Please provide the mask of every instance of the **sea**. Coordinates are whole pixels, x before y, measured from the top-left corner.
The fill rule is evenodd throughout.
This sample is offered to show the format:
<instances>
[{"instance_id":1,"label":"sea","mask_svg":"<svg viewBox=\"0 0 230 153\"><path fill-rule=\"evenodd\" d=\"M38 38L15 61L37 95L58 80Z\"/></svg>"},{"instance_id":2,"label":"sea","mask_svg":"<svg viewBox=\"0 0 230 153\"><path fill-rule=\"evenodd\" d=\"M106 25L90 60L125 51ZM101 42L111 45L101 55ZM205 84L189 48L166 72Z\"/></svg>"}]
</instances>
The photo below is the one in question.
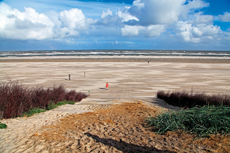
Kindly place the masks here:
<instances>
[{"instance_id":1,"label":"sea","mask_svg":"<svg viewBox=\"0 0 230 153\"><path fill-rule=\"evenodd\" d=\"M230 57L230 51L191 51L185 50L187 51L179 50L47 50L48 51L44 50L40 51L0 51L0 57L29 57L56 56L191 56L210 57Z\"/></svg>"}]
</instances>

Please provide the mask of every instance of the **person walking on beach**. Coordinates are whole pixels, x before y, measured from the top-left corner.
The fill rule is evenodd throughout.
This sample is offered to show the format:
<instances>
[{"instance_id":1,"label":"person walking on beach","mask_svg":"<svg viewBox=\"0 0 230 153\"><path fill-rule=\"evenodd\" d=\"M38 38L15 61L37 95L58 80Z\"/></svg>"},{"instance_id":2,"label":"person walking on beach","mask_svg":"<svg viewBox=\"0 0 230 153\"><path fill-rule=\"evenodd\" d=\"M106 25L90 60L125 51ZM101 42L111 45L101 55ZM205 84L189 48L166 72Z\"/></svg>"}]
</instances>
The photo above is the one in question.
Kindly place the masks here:
<instances>
[{"instance_id":1,"label":"person walking on beach","mask_svg":"<svg viewBox=\"0 0 230 153\"><path fill-rule=\"evenodd\" d=\"M108 90L109 84L110 83L106 82L106 90Z\"/></svg>"}]
</instances>

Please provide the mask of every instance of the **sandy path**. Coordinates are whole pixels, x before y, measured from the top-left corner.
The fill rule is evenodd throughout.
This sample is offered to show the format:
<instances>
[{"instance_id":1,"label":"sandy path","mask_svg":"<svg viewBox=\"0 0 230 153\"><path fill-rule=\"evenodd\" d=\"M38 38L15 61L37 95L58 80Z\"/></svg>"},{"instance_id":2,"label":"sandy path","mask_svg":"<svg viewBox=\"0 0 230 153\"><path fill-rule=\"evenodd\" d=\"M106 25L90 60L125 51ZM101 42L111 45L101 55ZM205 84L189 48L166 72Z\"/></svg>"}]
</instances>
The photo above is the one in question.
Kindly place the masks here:
<instances>
[{"instance_id":1,"label":"sandy path","mask_svg":"<svg viewBox=\"0 0 230 153\"><path fill-rule=\"evenodd\" d=\"M32 136L40 130L47 126L52 125L69 115L82 113L87 112L91 112L95 110L96 109L103 109L108 108L115 104L120 104L120 102L136 102L132 100L126 100L124 99L119 102L119 101L96 102L92 99L91 98L87 98L78 103L74 105L67 105L61 106L53 110L48 111L43 113L33 115L32 117L20 117L13 119L7 119L1 120L1 122L7 124L7 129L0 129L0 152L2 153L15 152L31 152L29 148L33 147L31 146L27 147L24 146L28 144L28 142L32 143L30 140ZM178 109L171 106L165 105L167 108ZM32 152L38 152L39 150L35 149ZM156 99L155 102L159 104L159 100ZM35 147L36 148L36 145L32 145ZM91 102L94 101L93 103Z\"/></svg>"},{"instance_id":2,"label":"sandy path","mask_svg":"<svg viewBox=\"0 0 230 153\"><path fill-rule=\"evenodd\" d=\"M93 152L97 153L99 152L118 153L125 152L129 153L152 152L230 152L229 143L230 136L226 137L214 136L210 139L205 139L194 141L195 136L180 132L169 132L164 135L158 135L151 131L151 128L147 128L145 120L149 115L154 116L162 111L161 109L154 107L146 106L146 103L136 101L132 101L132 103L125 103L117 105L113 105L109 106L105 109L94 110L94 112L91 112L80 114L69 115L54 124L47 125L36 131L28 131L34 135L23 134L27 137L22 138L13 149L4 151L2 152Z\"/></svg>"},{"instance_id":3,"label":"sandy path","mask_svg":"<svg viewBox=\"0 0 230 153\"><path fill-rule=\"evenodd\" d=\"M90 90L90 97L75 105L74 107L67 105L54 110L26 118L4 120L0 122L7 123L9 129L0 131L1 136L0 141L0 152L20 152L19 147L25 142L38 130L42 127L53 124L68 114L80 113L86 111L90 111L93 104L110 104L115 100L124 101L131 100L129 101L141 100L152 103L159 106L171 109L171 107L153 98L158 90L173 91L191 90L193 88L194 91L205 91L208 93L229 93L230 87L230 64L191 63L157 63L157 62L148 64L145 62L93 62L40 62L17 62L19 63L9 62L5 63L3 61L0 65L0 81L4 81L9 78L13 80L18 80L28 87L38 86L49 87L56 85L64 84L67 89L74 89L88 94ZM106 81L110 84L109 90L104 90ZM71 81L68 80L68 74L71 74Z\"/></svg>"}]
</instances>

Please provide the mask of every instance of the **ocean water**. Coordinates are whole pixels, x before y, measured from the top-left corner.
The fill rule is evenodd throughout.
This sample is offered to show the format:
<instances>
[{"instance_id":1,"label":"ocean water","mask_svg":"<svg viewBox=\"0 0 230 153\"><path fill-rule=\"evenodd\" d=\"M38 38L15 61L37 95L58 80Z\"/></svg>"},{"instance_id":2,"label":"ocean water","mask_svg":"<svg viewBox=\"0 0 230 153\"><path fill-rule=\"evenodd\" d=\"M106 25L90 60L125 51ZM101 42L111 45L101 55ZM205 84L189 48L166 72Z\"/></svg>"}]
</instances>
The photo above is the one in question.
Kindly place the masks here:
<instances>
[{"instance_id":1,"label":"ocean water","mask_svg":"<svg viewBox=\"0 0 230 153\"><path fill-rule=\"evenodd\" d=\"M230 57L230 51L185 51L179 50L181 51L175 50L54 50L50 51L51 50L47 51L1 51L0 53L0 57L25 57L44 56L190 56L219 57Z\"/></svg>"}]
</instances>

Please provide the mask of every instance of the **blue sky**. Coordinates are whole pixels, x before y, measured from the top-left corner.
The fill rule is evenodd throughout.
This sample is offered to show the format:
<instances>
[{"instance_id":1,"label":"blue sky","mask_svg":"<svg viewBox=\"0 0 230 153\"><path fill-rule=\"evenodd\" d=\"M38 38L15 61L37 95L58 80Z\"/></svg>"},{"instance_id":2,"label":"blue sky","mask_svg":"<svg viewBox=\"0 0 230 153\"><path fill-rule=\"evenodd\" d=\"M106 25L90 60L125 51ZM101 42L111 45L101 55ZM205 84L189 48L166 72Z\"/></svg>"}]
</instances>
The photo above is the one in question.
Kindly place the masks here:
<instances>
[{"instance_id":1,"label":"blue sky","mask_svg":"<svg viewBox=\"0 0 230 153\"><path fill-rule=\"evenodd\" d=\"M230 0L136 0L44 0L0 0L0 51L21 50L69 50L92 49L140 49L185 50L225 50L230 51Z\"/></svg>"}]
</instances>

